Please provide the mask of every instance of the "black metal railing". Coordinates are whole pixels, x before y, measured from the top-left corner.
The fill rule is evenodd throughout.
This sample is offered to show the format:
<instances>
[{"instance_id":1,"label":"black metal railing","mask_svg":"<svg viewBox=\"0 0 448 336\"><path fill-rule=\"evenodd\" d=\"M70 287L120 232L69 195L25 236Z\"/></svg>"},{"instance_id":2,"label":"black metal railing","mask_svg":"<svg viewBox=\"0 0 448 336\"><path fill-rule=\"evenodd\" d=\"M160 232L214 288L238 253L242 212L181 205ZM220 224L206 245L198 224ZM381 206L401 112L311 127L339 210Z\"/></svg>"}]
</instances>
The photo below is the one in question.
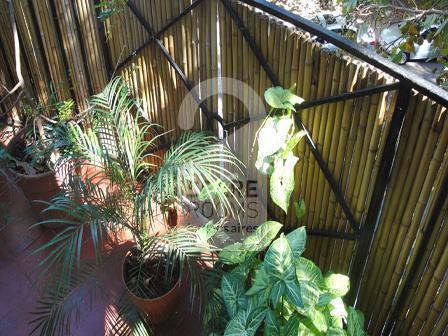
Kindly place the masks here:
<instances>
[{"instance_id":1,"label":"black metal railing","mask_svg":"<svg viewBox=\"0 0 448 336\"><path fill-rule=\"evenodd\" d=\"M385 141L385 148L380 161L378 177L374 183L372 197L362 226L355 218L344 197L340 188L300 118L298 113L294 114L296 126L307 131L306 142L315 158L353 230L354 234L330 231L308 229L309 234L319 236L356 241L355 252L350 270L352 288L348 297L351 302L355 302L374 236L381 214L382 205L391 174L411 94L413 88L441 105L448 107L448 93L439 87L423 78L414 75L404 68L369 50L323 27L264 0L238 0L241 2L290 23L296 27L318 36L331 43L355 57L381 70L394 78L397 82L357 90L306 102L295 106L296 111L320 105L343 101L389 91L398 91L390 128ZM172 19L158 32L154 32L150 24L141 14L131 0L126 3L131 10L150 35L149 39L118 64L119 69L130 61L142 50L154 42L166 58L188 90L192 91L192 86L172 56L160 40L160 36L187 14L205 0L197 0L183 10L179 15ZM251 34L232 6L230 0L219 0L227 11L271 81L275 85L282 85ZM195 99L208 121L208 127L214 119L226 130L249 122L249 118L225 123L221 116L209 110L205 102L201 101L197 93L192 92ZM443 204L441 199L437 204ZM405 290L410 285L406 283Z\"/></svg>"}]
</instances>

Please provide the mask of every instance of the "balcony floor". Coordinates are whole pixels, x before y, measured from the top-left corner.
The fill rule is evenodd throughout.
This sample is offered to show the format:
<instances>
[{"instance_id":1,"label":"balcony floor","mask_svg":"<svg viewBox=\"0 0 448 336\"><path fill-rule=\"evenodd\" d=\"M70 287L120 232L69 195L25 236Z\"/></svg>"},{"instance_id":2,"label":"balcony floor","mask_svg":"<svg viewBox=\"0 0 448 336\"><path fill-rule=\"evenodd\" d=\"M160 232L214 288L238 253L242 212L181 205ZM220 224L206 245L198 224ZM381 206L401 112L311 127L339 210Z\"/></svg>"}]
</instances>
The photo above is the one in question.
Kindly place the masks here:
<instances>
[{"instance_id":1,"label":"balcony floor","mask_svg":"<svg viewBox=\"0 0 448 336\"><path fill-rule=\"evenodd\" d=\"M0 220L0 335L19 336L27 335L32 329L28 322L34 317L29 313L34 310L42 288L43 280L36 281L37 273L35 266L44 257L40 255L31 255L31 251L53 236L56 231L40 228L29 228L32 224L36 222L36 218L28 202L20 190L12 184L5 182L3 176L0 185L0 203L6 204L8 221ZM73 322L71 333L66 336L84 336L111 335L107 330L108 312L113 311L114 305L123 289L120 272L123 255L129 247L129 243L121 245L115 249L113 257L103 264L102 271L107 281L102 281L96 293L96 298L91 306L89 300L83 301L79 325ZM190 311L191 305L188 301L188 294L184 288L181 300L172 316L164 325L156 327L154 331L156 336L181 335L200 335L200 328L199 313Z\"/></svg>"}]
</instances>

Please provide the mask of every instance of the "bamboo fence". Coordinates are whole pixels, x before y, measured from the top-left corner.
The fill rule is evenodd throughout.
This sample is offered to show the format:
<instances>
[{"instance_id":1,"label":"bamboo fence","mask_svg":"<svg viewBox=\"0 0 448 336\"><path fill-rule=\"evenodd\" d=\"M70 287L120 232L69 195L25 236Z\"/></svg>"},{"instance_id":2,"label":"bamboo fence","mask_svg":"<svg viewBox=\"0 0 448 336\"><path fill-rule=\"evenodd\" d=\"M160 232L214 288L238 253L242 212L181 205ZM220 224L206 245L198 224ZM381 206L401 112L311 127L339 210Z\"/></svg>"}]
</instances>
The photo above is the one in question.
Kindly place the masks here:
<instances>
[{"instance_id":1,"label":"bamboo fence","mask_svg":"<svg viewBox=\"0 0 448 336\"><path fill-rule=\"evenodd\" d=\"M440 335L446 331L448 287L445 275L448 267L446 217L448 205L446 201L427 245L423 247L422 240L437 195L446 192L441 186L447 172L448 110L415 92L410 101L381 215L364 273L358 305L364 311L369 332L374 335L379 334L392 311L396 312L394 333L401 335ZM27 85L39 102L45 104L53 90L61 100L72 98L84 110L88 96L101 90L114 73L122 75L141 102L147 118L171 131L167 137L175 140L181 133L178 123L180 105L188 91L154 41L138 52L120 68L116 66L152 37L126 6L116 15L103 22L98 21L98 0L13 0L22 46L22 68ZM247 118L251 109L257 110L262 106L246 106L233 94L222 93L221 78L235 78L245 83L261 96L272 83L220 0L206 0L158 37L193 86L198 85L197 92L210 111L219 113L226 123ZM392 92L373 95L320 106L301 111L301 118L343 194L356 219L362 226L370 203L394 109L395 96ZM329 53L312 40L308 33L294 29L279 20L237 2L231 3L284 87L296 86L294 91L306 101L391 82L391 78L365 64L340 53ZM292 199L303 198L308 208L305 217L298 221L291 206L287 215L270 203L274 215L291 228L304 225L311 229L354 233L333 192L307 145L302 141L295 151L300 158L295 170L296 186ZM355 242L327 237L310 236L305 254L327 271L350 273ZM192 0L133 0L134 4L156 33L190 4ZM0 2L0 80L8 89L16 83L12 37L5 2ZM250 174L256 176L251 150L254 135L259 124L254 123L229 129L228 140L249 168ZM412 280L402 308L395 305L407 278ZM194 120L194 129L206 129L208 125L199 107ZM416 274L408 274L420 248L425 252ZM0 114L15 101L11 96L1 108ZM265 180L258 186L264 191L268 184ZM223 132L218 125L213 124L214 132ZM210 89L219 93L206 98ZM12 110L11 114L20 115L20 111ZM243 97L248 97L250 93L244 90Z\"/></svg>"}]
</instances>

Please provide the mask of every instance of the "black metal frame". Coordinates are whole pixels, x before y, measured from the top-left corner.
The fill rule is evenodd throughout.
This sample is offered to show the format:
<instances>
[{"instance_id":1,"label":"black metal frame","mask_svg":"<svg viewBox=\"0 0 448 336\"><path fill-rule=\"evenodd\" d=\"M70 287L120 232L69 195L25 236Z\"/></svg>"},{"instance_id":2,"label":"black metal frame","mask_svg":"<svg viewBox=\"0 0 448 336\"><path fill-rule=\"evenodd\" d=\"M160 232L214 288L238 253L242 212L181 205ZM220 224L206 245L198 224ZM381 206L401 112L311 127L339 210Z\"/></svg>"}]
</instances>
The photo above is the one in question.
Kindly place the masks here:
<instances>
[{"instance_id":1,"label":"black metal frame","mask_svg":"<svg viewBox=\"0 0 448 336\"><path fill-rule=\"evenodd\" d=\"M306 141L325 177L329 183L354 233L350 233L309 229L307 233L314 235L356 241L355 255L350 270L352 282L352 288L348 297L351 302L355 302L360 285L374 235L381 214L382 204L389 181L412 89L417 90L439 104L448 107L448 93L442 89L424 79L413 75L403 68L367 49L349 40L314 23L264 0L237 0L247 5L251 6L290 23L312 34L319 36L356 57L374 66L395 78L398 82L358 90L295 105L296 111L321 105L353 99L384 92L398 90L397 98L389 132L386 139L385 149L380 160L379 174L374 186L372 199L369 205L363 228L355 219L345 199L341 190L297 113L293 114L297 127L307 131ZM155 33L151 26L134 5L132 0L128 0L127 5L151 36L143 45L136 49L116 67L121 68L147 46L155 42L182 81L190 91L206 117L210 128L212 120L216 120L226 130L247 123L249 118L227 123L216 113L210 112L206 105L192 89L191 84L159 38L165 32L183 17L200 4L204 0L197 0L168 22L159 32ZM277 86L282 85L250 33L232 6L230 0L220 0L273 84ZM428 236L433 231L429 225Z\"/></svg>"}]
</instances>

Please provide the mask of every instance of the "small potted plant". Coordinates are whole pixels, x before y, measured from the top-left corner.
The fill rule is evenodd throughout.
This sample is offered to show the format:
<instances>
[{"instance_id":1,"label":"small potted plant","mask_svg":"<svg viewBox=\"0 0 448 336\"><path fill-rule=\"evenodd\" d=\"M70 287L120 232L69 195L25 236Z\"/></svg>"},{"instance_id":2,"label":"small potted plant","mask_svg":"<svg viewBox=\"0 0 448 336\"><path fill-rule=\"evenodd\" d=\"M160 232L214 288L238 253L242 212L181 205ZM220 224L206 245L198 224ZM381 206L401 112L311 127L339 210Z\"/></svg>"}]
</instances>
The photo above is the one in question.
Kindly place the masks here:
<instances>
[{"instance_id":1,"label":"small potted plant","mask_svg":"<svg viewBox=\"0 0 448 336\"><path fill-rule=\"evenodd\" d=\"M75 220L59 220L68 226L52 239L38 248L35 252L47 251L48 255L40 264L45 274L57 277L49 291L61 294L56 298L47 302L50 306L65 298L65 291L81 271L80 265L87 260L82 257L82 251L91 248L94 262L101 262L104 243L117 236L119 242L129 240L134 246L127 255L123 264L123 278L131 300L152 323L161 323L176 300L179 284L186 281L192 284L192 298L202 287L203 278L198 264L211 258L213 250L206 241L209 236L203 229L181 226L160 230L156 229L163 219L160 215L161 205L182 204L189 195L208 195L216 209L221 208L230 214L238 210L230 202L233 197L238 202L235 172L242 172L242 165L230 149L213 135L202 132L186 132L157 160L160 164L152 163L160 136L155 131L155 125L145 120L139 103L130 94L129 89L120 77L116 77L110 82L103 92L91 98L90 128L84 128L74 122L68 125L68 138L65 153L77 161L93 163L101 168L111 187L106 191L97 183L90 178L79 178L77 187L69 190L50 201L49 209L70 213ZM48 309L41 307L39 322L45 321L50 331L60 327L64 322L48 313ZM218 190L214 190L209 186L219 184L223 186ZM76 201L77 195L82 195L81 201ZM42 225L48 221L43 221L35 225Z\"/></svg>"},{"instance_id":2,"label":"small potted plant","mask_svg":"<svg viewBox=\"0 0 448 336\"><path fill-rule=\"evenodd\" d=\"M209 288L206 300L207 304L204 315L204 328L210 334L229 336L234 335L337 335L366 335L363 329L364 319L362 313L344 304L342 297L349 291L349 279L346 275L328 273L325 277L313 262L301 256L305 249L306 239L305 227L301 227L285 235L280 232L283 224L273 221L268 221L257 228L257 230L242 241L225 247L219 254L219 258L214 269L217 276Z\"/></svg>"},{"instance_id":3,"label":"small potted plant","mask_svg":"<svg viewBox=\"0 0 448 336\"><path fill-rule=\"evenodd\" d=\"M71 120L72 111L74 106L73 100L63 102L53 102L46 108L40 107L33 109L26 105L22 105L26 117L25 126L11 140L6 147L6 151L10 154L7 165L11 174L19 187L21 188L36 214L41 219L55 218L55 214L41 212L46 207L44 203L49 201L66 187L72 168L70 160L66 161L61 159L61 152L63 148L61 140L64 135L67 123ZM46 117L45 113L55 115L51 118Z\"/></svg>"}]
</instances>

